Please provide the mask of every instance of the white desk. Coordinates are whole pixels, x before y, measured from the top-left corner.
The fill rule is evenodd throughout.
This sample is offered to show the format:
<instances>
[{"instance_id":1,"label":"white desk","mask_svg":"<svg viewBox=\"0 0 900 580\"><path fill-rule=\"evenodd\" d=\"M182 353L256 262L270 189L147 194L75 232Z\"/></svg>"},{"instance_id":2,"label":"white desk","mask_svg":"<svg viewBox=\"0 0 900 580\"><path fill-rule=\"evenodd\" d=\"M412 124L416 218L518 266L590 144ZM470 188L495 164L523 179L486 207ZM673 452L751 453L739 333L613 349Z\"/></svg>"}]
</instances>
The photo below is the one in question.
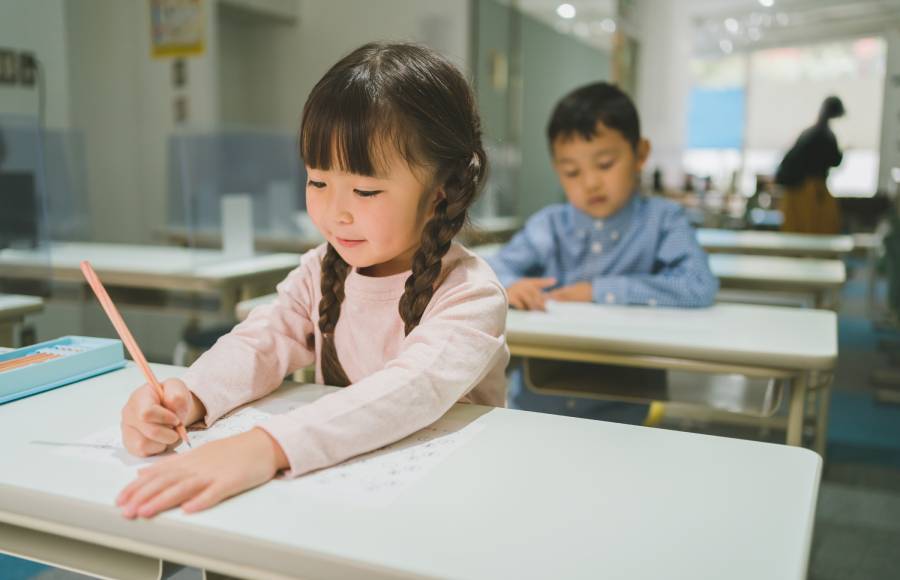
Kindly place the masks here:
<instances>
[{"instance_id":1,"label":"white desk","mask_svg":"<svg viewBox=\"0 0 900 580\"><path fill-rule=\"evenodd\" d=\"M801 445L808 397L817 396L815 449L824 454L827 431L827 416L831 375L837 359L837 316L831 311L720 303L708 309L675 309L644 307L625 307L553 303L546 313L510 310L507 321L507 341L513 355L529 358L600 363L701 372L742 374L746 376L791 380L792 387L787 428L787 444Z\"/></svg>"},{"instance_id":2,"label":"white desk","mask_svg":"<svg viewBox=\"0 0 900 580\"><path fill-rule=\"evenodd\" d=\"M43 309L43 300L38 297L21 295L5 294L0 294L0 346L14 346L15 338L15 326L23 321L25 316L39 312Z\"/></svg>"},{"instance_id":3,"label":"white desk","mask_svg":"<svg viewBox=\"0 0 900 580\"><path fill-rule=\"evenodd\" d=\"M805 294L813 296L813 304L819 308L837 304L837 296L846 279L846 268L841 260L730 254L710 254L709 259L711 270L720 281L721 287L725 289L754 290Z\"/></svg>"},{"instance_id":4,"label":"white desk","mask_svg":"<svg viewBox=\"0 0 900 580\"><path fill-rule=\"evenodd\" d=\"M840 260L734 254L710 254L710 269L720 281L722 288L745 290L779 292L812 296L814 305L820 307L835 301L833 297L840 289L846 280L846 267ZM471 249L482 257L487 258L495 254L502 248L502 244L485 244Z\"/></svg>"},{"instance_id":5,"label":"white desk","mask_svg":"<svg viewBox=\"0 0 900 580\"><path fill-rule=\"evenodd\" d=\"M701 228L697 230L697 238L702 247L709 253L732 253L795 257L840 258L854 250L854 241L852 236L842 235L819 235L756 231L743 231Z\"/></svg>"},{"instance_id":6,"label":"white desk","mask_svg":"<svg viewBox=\"0 0 900 580\"><path fill-rule=\"evenodd\" d=\"M237 301L268 292L292 269L299 264L299 254L267 254L237 259L229 258L221 251L159 246L91 243L57 243L44 250L16 250L8 249L0 251L0 276L9 279L63 282L87 286L78 265L81 260L89 260L105 285L111 289L153 290L211 295L220 299L220 312L231 316ZM127 302L127 296L113 296L118 301L122 298ZM139 303L144 304L147 298L143 295Z\"/></svg>"},{"instance_id":7,"label":"white desk","mask_svg":"<svg viewBox=\"0 0 900 580\"><path fill-rule=\"evenodd\" d=\"M241 301L236 305L235 314L238 320L245 320L251 311L258 306L272 302L276 299L277 295L273 293L246 300Z\"/></svg>"},{"instance_id":8,"label":"white desk","mask_svg":"<svg viewBox=\"0 0 900 580\"><path fill-rule=\"evenodd\" d=\"M34 440L73 441L118 420L120 408L141 377L134 367L0 407L0 550L117 579L157 578L161 559L244 578L426 578L483 579L614 578L805 579L821 468L820 458L806 449L472 405L456 405L447 416L483 424L483 429L387 507L362 508L291 492L291 481L277 481L230 500L212 510L189 516L173 511L150 521L126 521L112 504L116 494L132 475L124 468L60 455L51 447L28 443ZM312 400L329 389L309 386L286 389L285 396ZM161 378L179 373L179 368L155 366Z\"/></svg>"},{"instance_id":9,"label":"white desk","mask_svg":"<svg viewBox=\"0 0 900 580\"><path fill-rule=\"evenodd\" d=\"M308 235L301 232L281 232L273 231L254 231L254 246L258 251L275 252L302 253L314 248L324 242L324 238L319 235ZM220 230L215 228L196 228L192 229L180 226L168 226L158 229L157 233L166 243L187 247L214 249L222 249L222 235Z\"/></svg>"}]
</instances>

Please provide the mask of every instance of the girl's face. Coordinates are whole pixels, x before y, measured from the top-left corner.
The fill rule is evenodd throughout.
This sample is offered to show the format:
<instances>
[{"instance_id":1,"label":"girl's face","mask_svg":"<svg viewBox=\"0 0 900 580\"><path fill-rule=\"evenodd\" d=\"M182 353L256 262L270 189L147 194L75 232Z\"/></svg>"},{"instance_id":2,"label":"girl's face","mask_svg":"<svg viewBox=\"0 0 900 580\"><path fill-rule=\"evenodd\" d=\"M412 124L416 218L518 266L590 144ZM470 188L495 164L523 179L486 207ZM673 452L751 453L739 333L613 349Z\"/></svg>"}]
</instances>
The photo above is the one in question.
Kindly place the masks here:
<instances>
[{"instance_id":1,"label":"girl's face","mask_svg":"<svg viewBox=\"0 0 900 580\"><path fill-rule=\"evenodd\" d=\"M306 190L308 212L315 225L346 262L368 276L387 276L404 272L411 268L412 258L419 246L424 225L433 214L436 197L427 192L425 180L410 168L407 162L394 150L384 161L384 174L369 176L347 173L339 169L322 170L307 167L308 179Z\"/></svg>"}]
</instances>

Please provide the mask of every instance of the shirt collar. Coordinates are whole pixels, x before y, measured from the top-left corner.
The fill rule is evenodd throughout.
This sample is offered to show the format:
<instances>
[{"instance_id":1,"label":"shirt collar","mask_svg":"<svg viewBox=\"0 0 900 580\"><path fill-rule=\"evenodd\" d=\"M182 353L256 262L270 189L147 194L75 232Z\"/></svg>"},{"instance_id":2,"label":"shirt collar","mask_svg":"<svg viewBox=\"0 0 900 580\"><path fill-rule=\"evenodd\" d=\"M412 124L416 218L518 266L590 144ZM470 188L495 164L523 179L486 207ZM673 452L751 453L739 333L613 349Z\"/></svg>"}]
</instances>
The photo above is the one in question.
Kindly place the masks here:
<instances>
[{"instance_id":1,"label":"shirt collar","mask_svg":"<svg viewBox=\"0 0 900 580\"><path fill-rule=\"evenodd\" d=\"M620 231L624 231L635 214L637 206L641 203L641 194L637 191L633 191L629 200L623 207L614 214L604 219L596 219L568 203L568 208L571 220L575 230L587 232L591 228L595 228L605 230L610 229Z\"/></svg>"}]
</instances>

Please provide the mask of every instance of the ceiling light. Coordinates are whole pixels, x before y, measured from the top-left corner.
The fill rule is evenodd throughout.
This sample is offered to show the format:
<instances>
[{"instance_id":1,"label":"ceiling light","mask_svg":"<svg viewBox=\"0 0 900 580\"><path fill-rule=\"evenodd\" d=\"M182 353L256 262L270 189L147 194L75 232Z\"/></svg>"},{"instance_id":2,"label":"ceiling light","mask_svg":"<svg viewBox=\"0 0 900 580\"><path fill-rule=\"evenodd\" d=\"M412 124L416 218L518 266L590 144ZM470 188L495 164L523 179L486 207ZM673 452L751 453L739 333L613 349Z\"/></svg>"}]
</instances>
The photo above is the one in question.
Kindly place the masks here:
<instances>
[{"instance_id":1,"label":"ceiling light","mask_svg":"<svg viewBox=\"0 0 900 580\"><path fill-rule=\"evenodd\" d=\"M609 18L608 18L601 21L601 26L604 31L608 33L614 33L617 27L615 21Z\"/></svg>"},{"instance_id":2,"label":"ceiling light","mask_svg":"<svg viewBox=\"0 0 900 580\"><path fill-rule=\"evenodd\" d=\"M571 4L567 3L563 3L558 6L556 10L557 13L561 18L570 19L574 18L576 14L576 8Z\"/></svg>"},{"instance_id":3,"label":"ceiling light","mask_svg":"<svg viewBox=\"0 0 900 580\"><path fill-rule=\"evenodd\" d=\"M737 34L740 26L738 21L734 18L727 18L724 23L727 31L732 34Z\"/></svg>"}]
</instances>

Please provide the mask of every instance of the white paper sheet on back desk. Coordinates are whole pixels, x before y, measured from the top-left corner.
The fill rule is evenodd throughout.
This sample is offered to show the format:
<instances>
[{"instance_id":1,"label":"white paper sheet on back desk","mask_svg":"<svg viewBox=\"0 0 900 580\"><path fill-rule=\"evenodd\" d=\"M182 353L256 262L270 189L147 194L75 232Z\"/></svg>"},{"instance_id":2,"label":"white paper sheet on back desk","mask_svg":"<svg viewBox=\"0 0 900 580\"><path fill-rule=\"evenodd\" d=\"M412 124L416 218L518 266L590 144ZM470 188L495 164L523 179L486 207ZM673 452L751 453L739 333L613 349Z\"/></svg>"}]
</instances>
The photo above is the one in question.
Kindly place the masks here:
<instances>
[{"instance_id":1,"label":"white paper sheet on back desk","mask_svg":"<svg viewBox=\"0 0 900 580\"><path fill-rule=\"evenodd\" d=\"M466 424L443 419L430 426L396 443L350 460L342 464L291 480L278 480L273 483L282 492L292 495L314 495L321 499L352 502L368 507L383 507L388 505L444 460L454 451L472 439L484 426L477 422ZM134 468L151 464L156 458L141 459L125 452L118 425L90 435L78 441L67 444L57 444L57 453L107 464L112 468ZM247 431L272 414L253 407L246 407L229 416L222 418L209 429L189 432L191 443L195 449L205 443ZM281 412L287 412L293 405L286 403ZM182 452L187 448L182 444L175 452Z\"/></svg>"}]
</instances>

